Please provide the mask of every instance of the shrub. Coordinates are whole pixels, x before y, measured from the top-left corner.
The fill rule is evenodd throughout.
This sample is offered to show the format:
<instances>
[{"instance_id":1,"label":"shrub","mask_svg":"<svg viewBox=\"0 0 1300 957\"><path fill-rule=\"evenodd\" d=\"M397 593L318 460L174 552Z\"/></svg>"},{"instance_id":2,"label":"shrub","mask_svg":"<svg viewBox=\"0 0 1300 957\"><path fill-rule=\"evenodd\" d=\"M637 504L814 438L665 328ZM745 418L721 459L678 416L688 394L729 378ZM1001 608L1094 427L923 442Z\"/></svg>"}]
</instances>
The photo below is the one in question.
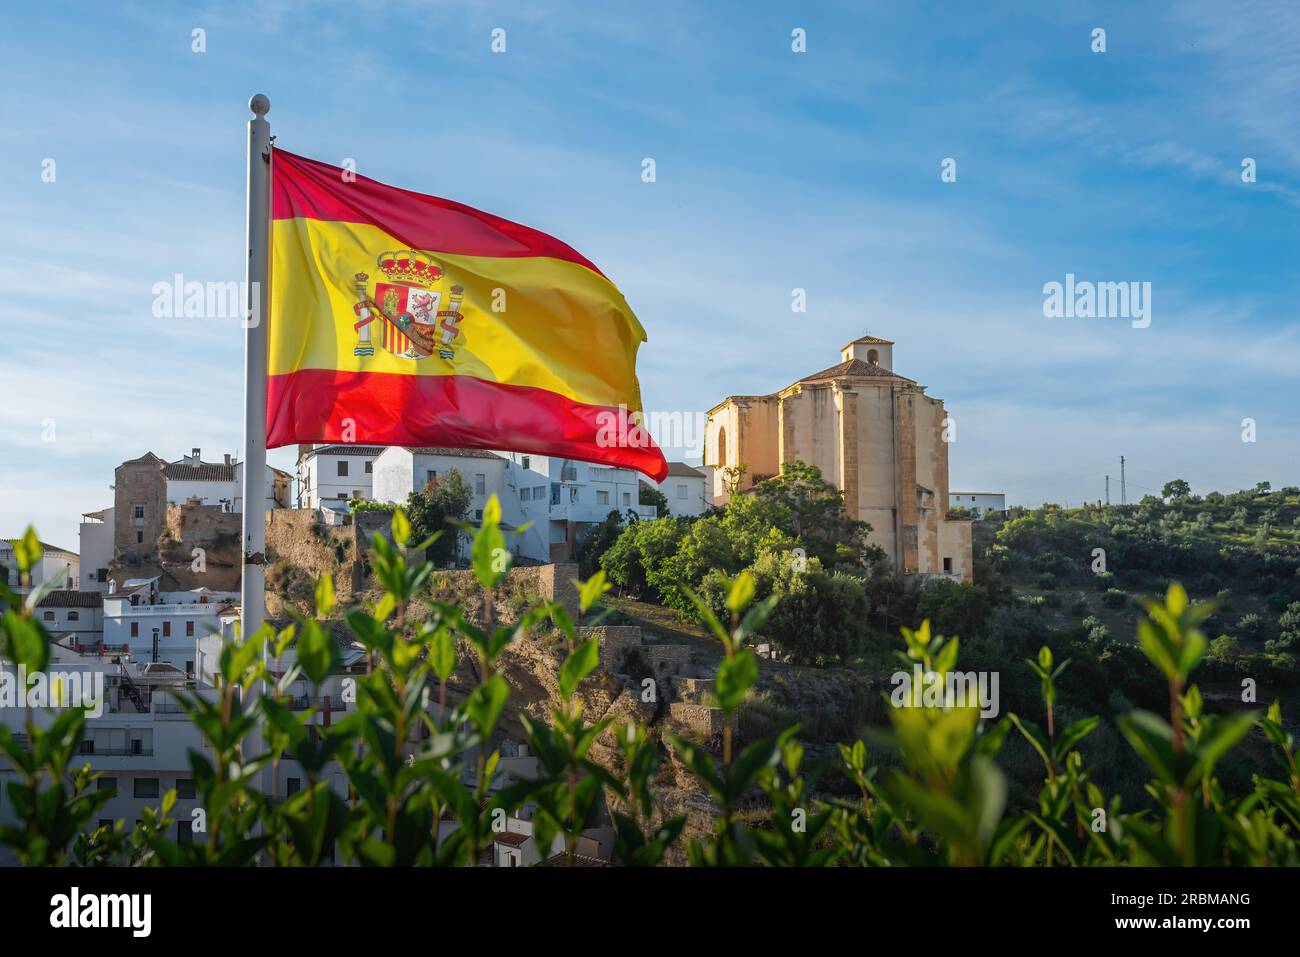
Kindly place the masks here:
<instances>
[{"instance_id":1,"label":"shrub","mask_svg":"<svg viewBox=\"0 0 1300 957\"><path fill-rule=\"evenodd\" d=\"M612 715L587 724L581 693L600 660L597 638L581 640L561 606L538 604L518 623L482 630L452 604L436 604L429 620L412 623L405 611L433 572L430 563L407 564L410 522L398 511L391 536L372 539L376 576L385 593L375 611L348 610L346 628L372 662L366 674L356 674L355 712L330 725L293 710L278 683L254 697L246 689L275 677L285 654L314 686L340 668L339 646L320 620L336 612L331 579L316 583L315 613L278 632L268 626L222 648L215 697L180 691L178 699L204 744L189 755L208 828L205 841L176 843L176 791L144 811L134 828L93 826L113 792L98 789L90 766L77 769L88 708L25 720L21 737L0 725L0 750L11 765L9 817L0 839L24 865L319 866L334 859L346 866L476 865L492 844L496 822L527 804L541 845L556 842L572 866L583 831L610 823L614 859L623 866L656 866L682 837L686 815L667 816L658 789L661 743L674 751L678 767L708 798L714 817L684 848L692 866L1274 866L1295 864L1300 849L1293 783L1300 769L1281 707L1210 715L1192 677L1207 646L1199 627L1210 611L1175 585L1140 624L1141 645L1111 645L1096 668L1061 661L1041 644L1024 674L1040 693L995 722L982 722L976 708L928 701L921 687L895 689L888 715L898 763L881 767L861 740L839 744L839 768L852 796L827 801L807 774L793 714L756 694L759 663L744 643L767 630L786 593L818 576L849 588L851 577L795 570L769 556L757 564L774 592L758 601L760 576L743 573L725 585L723 626L712 611L701 613L723 652L713 683L724 726L715 747L631 720L606 737L618 751L609 767L598 763L590 745L614 726ZM494 787L492 748L511 692L503 652L548 618L560 632L563 647L549 719L517 714L539 767L525 787ZM3 652L16 664L39 674L51 660L50 639L27 601L1 587ZM932 630L930 621L902 630L901 658L925 675L959 669L958 643ZM496 500L490 500L472 550L473 576L490 597L509 571L494 561L505 543ZM303 771L303 788L288 797L262 791L260 767L243 759L249 735L260 727L271 764L291 757ZM1118 714L1111 725L1060 701L1067 675L1107 679ZM1141 762L1148 804L1133 808L1105 789L1120 758ZM1254 759L1250 780L1224 762L1256 728L1282 771ZM1024 767L1017 755L1039 762L1039 793L1009 806L1006 768ZM459 703L449 706L445 690L462 653L473 657ZM14 549L20 574L27 574L41 550L31 529ZM580 584L582 612L593 606L607 585L601 575ZM761 736L736 754L734 729L743 711L743 726ZM1293 676L1295 656L1280 653L1271 667ZM1095 808L1104 808L1112 827L1094 829ZM336 775L347 779L351 800L331 788ZM807 623L817 606L805 600L798 614ZM1162 711L1128 710L1130 700Z\"/></svg>"},{"instance_id":2,"label":"shrub","mask_svg":"<svg viewBox=\"0 0 1300 957\"><path fill-rule=\"evenodd\" d=\"M986 590L981 586L945 578L935 578L926 583L922 589L917 608L917 616L931 621L935 628L945 634L971 637L984 633L991 613L991 608Z\"/></svg>"},{"instance_id":3,"label":"shrub","mask_svg":"<svg viewBox=\"0 0 1300 957\"><path fill-rule=\"evenodd\" d=\"M1122 590L1114 588L1110 588L1105 591L1102 597L1103 604L1109 608L1116 609L1124 607L1128 601L1128 596L1126 592Z\"/></svg>"}]
</instances>

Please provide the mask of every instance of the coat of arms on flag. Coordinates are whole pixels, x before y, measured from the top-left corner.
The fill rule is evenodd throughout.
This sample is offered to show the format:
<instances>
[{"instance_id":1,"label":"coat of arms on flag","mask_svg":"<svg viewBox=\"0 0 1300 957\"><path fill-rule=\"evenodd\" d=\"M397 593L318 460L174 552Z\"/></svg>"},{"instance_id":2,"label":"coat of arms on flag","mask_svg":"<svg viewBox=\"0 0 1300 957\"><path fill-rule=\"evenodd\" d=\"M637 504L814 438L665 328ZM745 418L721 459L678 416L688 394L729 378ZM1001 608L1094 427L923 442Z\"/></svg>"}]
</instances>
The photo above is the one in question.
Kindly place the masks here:
<instances>
[{"instance_id":1,"label":"coat of arms on flag","mask_svg":"<svg viewBox=\"0 0 1300 957\"><path fill-rule=\"evenodd\" d=\"M352 307L358 319L353 326L358 338L353 353L358 356L374 355L373 330L378 325L381 329L381 344L386 351L397 357L415 360L427 358L436 352L443 360L454 360L456 340L464 337L459 328L463 288L457 284L444 289L445 270L437 263L411 249L380 253L376 266L385 279L368 286L370 278L366 273L357 273L353 281L359 301Z\"/></svg>"}]
</instances>

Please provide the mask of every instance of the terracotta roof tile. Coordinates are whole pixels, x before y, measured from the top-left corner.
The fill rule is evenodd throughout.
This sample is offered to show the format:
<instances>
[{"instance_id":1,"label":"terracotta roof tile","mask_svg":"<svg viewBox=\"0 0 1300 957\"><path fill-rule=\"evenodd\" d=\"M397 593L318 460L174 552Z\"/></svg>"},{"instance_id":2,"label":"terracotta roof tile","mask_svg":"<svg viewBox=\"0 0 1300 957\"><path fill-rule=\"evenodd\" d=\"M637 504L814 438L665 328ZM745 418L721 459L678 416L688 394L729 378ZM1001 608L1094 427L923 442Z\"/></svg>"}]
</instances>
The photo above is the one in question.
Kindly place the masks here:
<instances>
[{"instance_id":1,"label":"terracotta roof tile","mask_svg":"<svg viewBox=\"0 0 1300 957\"><path fill-rule=\"evenodd\" d=\"M46 595L37 605L42 608L51 607L87 608L102 607L104 594L97 592L84 592L72 590L55 590Z\"/></svg>"},{"instance_id":2,"label":"terracotta roof tile","mask_svg":"<svg viewBox=\"0 0 1300 957\"><path fill-rule=\"evenodd\" d=\"M830 380L849 377L896 379L905 382L914 383L914 380L909 379L878 365L870 365L861 359L851 359L817 373L801 378L799 382L809 382Z\"/></svg>"},{"instance_id":3,"label":"terracotta roof tile","mask_svg":"<svg viewBox=\"0 0 1300 957\"><path fill-rule=\"evenodd\" d=\"M169 463L162 468L163 477L171 481L233 481L235 477L235 465L213 464L188 465L180 463Z\"/></svg>"},{"instance_id":4,"label":"terracotta roof tile","mask_svg":"<svg viewBox=\"0 0 1300 957\"><path fill-rule=\"evenodd\" d=\"M439 455L451 457L459 457L493 459L499 459L503 457L489 450L478 449L443 447L418 447L408 449L412 454L431 455Z\"/></svg>"}]
</instances>

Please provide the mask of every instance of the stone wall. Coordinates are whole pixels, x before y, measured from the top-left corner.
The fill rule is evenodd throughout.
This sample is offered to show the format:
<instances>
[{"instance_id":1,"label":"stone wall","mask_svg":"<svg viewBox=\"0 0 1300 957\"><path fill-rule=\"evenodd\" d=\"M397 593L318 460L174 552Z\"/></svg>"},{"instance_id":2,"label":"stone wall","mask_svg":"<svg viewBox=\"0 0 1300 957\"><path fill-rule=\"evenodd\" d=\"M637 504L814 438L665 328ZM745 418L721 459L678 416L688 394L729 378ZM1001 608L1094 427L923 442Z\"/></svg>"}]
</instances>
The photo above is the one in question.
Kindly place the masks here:
<instances>
[{"instance_id":1,"label":"stone wall","mask_svg":"<svg viewBox=\"0 0 1300 957\"><path fill-rule=\"evenodd\" d=\"M142 460L124 463L115 470L114 485L114 533L115 557L126 564L155 561L157 539L164 526L166 515L166 484L159 467L158 460L150 456ZM135 506L143 506L142 524L135 524Z\"/></svg>"},{"instance_id":2,"label":"stone wall","mask_svg":"<svg viewBox=\"0 0 1300 957\"><path fill-rule=\"evenodd\" d=\"M721 709L688 702L676 701L669 704L669 715L673 721L684 726L697 735L705 739L722 732L725 725L725 716Z\"/></svg>"}]
</instances>

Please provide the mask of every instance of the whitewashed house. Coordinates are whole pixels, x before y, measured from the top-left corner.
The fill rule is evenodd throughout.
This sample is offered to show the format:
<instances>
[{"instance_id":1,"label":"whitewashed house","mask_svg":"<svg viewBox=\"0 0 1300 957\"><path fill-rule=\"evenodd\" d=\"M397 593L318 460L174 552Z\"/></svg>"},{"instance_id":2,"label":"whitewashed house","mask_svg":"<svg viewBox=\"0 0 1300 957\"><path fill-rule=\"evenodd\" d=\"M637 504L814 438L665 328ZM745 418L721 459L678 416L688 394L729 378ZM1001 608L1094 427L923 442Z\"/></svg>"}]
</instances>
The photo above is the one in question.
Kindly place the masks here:
<instances>
[{"instance_id":1,"label":"whitewashed house","mask_svg":"<svg viewBox=\"0 0 1300 957\"><path fill-rule=\"evenodd\" d=\"M221 616L239 597L233 593L211 591L205 588L184 592L163 592L158 589L159 578L128 580L121 589L103 596L103 647L106 652L125 651L138 661L169 663L187 675L195 672L195 638L221 631Z\"/></svg>"},{"instance_id":2,"label":"whitewashed house","mask_svg":"<svg viewBox=\"0 0 1300 957\"><path fill-rule=\"evenodd\" d=\"M80 590L87 592L108 592L108 570L114 555L115 541L114 508L110 507L96 512L84 513L79 527L80 553Z\"/></svg>"},{"instance_id":3,"label":"whitewashed house","mask_svg":"<svg viewBox=\"0 0 1300 957\"><path fill-rule=\"evenodd\" d=\"M44 597L38 604L34 613L52 639L79 647L92 647L98 645L102 638L103 622L103 595L97 591L81 591L55 590Z\"/></svg>"},{"instance_id":4,"label":"whitewashed house","mask_svg":"<svg viewBox=\"0 0 1300 957\"><path fill-rule=\"evenodd\" d=\"M226 452L221 463L203 462L200 448L193 448L191 454L175 462L163 464L162 471L166 484L166 497L168 504L179 505L190 503L221 506L227 511L242 512L242 477L243 465ZM291 476L286 472L268 465L266 469L265 496L265 508L270 509L290 507Z\"/></svg>"},{"instance_id":5,"label":"whitewashed house","mask_svg":"<svg viewBox=\"0 0 1300 957\"><path fill-rule=\"evenodd\" d=\"M949 505L953 508L963 508L971 511L981 518L990 513L1004 514L1006 510L1005 493L991 493L949 492Z\"/></svg>"},{"instance_id":6,"label":"whitewashed house","mask_svg":"<svg viewBox=\"0 0 1300 957\"><path fill-rule=\"evenodd\" d=\"M630 510L639 519L652 519L658 516L654 507L640 505L639 498L641 474L633 470L599 465L564 458L503 451L510 464L505 474L506 488L502 497L503 513L517 527L529 522L533 523L519 541L520 554L544 562L566 561L572 558L575 545L585 528L602 521L613 511L625 517Z\"/></svg>"},{"instance_id":7,"label":"whitewashed house","mask_svg":"<svg viewBox=\"0 0 1300 957\"><path fill-rule=\"evenodd\" d=\"M565 458L513 452L452 448L391 448L384 449L375 460L373 494L375 501L403 504L412 491L422 489L456 469L472 489L469 522L481 521L483 506L494 493L502 503L502 524L511 550L518 558L540 563L569 560L582 530L616 512L625 517L630 510L639 519L656 518L655 508L639 504L640 473L627 469L602 466Z\"/></svg>"},{"instance_id":8,"label":"whitewashed house","mask_svg":"<svg viewBox=\"0 0 1300 957\"><path fill-rule=\"evenodd\" d=\"M313 509L324 507L345 510L350 499L373 499L373 463L385 449L379 446L329 444L310 446L300 446L297 467L297 507Z\"/></svg>"},{"instance_id":9,"label":"whitewashed house","mask_svg":"<svg viewBox=\"0 0 1300 957\"><path fill-rule=\"evenodd\" d=\"M77 553L42 542L43 553L29 573L29 583L25 586L21 581L14 543L19 539L0 539L0 582L19 594L25 594L49 581L58 579L57 589L76 590L80 582L80 559Z\"/></svg>"},{"instance_id":10,"label":"whitewashed house","mask_svg":"<svg viewBox=\"0 0 1300 957\"><path fill-rule=\"evenodd\" d=\"M702 515L711 507L712 501L710 495L711 484L707 475L700 469L681 462L668 462L668 476L659 484L642 476L642 483L658 490L666 496L670 515L690 517Z\"/></svg>"}]
</instances>

